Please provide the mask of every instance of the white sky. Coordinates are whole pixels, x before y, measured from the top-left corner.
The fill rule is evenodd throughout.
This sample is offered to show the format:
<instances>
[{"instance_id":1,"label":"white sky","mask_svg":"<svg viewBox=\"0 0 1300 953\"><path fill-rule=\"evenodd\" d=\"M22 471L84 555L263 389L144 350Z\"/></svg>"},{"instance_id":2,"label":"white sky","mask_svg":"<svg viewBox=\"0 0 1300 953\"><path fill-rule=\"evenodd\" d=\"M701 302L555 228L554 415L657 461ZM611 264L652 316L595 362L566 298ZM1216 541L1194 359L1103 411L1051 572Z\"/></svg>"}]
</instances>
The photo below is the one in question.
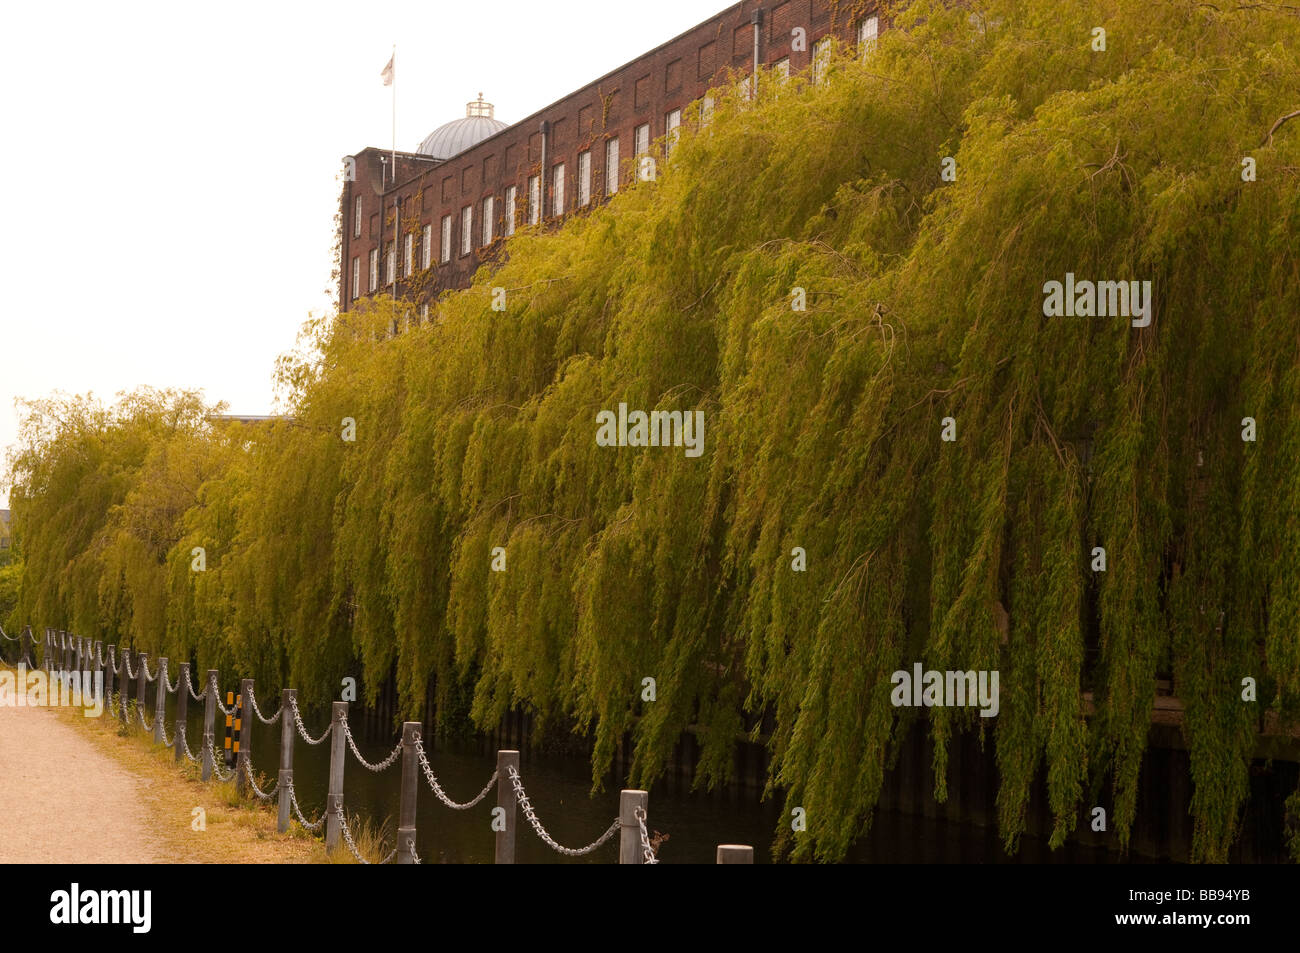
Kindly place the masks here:
<instances>
[{"instance_id":1,"label":"white sky","mask_svg":"<svg viewBox=\"0 0 1300 953\"><path fill-rule=\"evenodd\" d=\"M105 401L139 386L202 388L209 400L227 400L233 413L268 414L275 357L290 348L305 317L329 308L330 256L342 158L364 147L392 145L391 93L379 76L397 43L397 147L411 152L438 125L461 116L481 90L501 120L515 122L730 6L733 0L658 0L652 5L605 0L364 2L107 3L6 3L0 35L0 179L8 183L0 209L0 458L17 437L15 398L93 392Z\"/></svg>"}]
</instances>

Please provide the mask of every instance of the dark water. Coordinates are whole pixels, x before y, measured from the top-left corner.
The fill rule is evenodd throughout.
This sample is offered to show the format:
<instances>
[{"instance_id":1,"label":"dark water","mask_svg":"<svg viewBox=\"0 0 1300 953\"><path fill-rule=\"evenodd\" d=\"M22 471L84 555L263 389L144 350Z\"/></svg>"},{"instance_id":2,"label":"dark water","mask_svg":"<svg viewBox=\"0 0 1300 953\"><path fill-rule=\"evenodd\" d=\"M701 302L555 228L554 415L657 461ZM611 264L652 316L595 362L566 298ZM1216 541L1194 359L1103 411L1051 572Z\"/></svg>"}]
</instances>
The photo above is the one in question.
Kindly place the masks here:
<instances>
[{"instance_id":1,"label":"dark water","mask_svg":"<svg viewBox=\"0 0 1300 953\"><path fill-rule=\"evenodd\" d=\"M1052 852L1042 838L1025 837L1015 858L1005 855L995 829L884 810L876 813L870 835L853 845L848 862L899 863L1108 863L1120 858L1104 849L1072 844ZM755 848L755 863L769 863L781 809L777 801L655 788L650 795L647 828L670 835L658 854L664 863L714 863L718 844L748 844ZM588 759L551 753L534 757L527 750L521 751L521 777L539 819L553 838L565 847L585 847L607 829L618 813L618 785L611 776L603 792L592 794ZM495 790L469 811L450 810L435 798L421 772L417 816L417 852L425 863L494 863L494 835L490 827ZM400 760L380 775L364 769L348 751L344 785L346 810L383 826L388 850L392 847L400 793ZM432 744L425 742L431 764L448 796L461 803L479 794L495 768L495 756L481 744ZM324 808L328 779L330 742L310 747L297 736L294 746L294 787L304 814L314 821ZM582 858L563 857L541 842L521 812L517 814L516 856L519 863L616 863L618 836ZM275 783L279 766L280 727L254 723L252 760L264 790ZM373 763L385 759L399 739L396 731L388 743L369 738L354 724L353 731L362 754ZM188 720L191 751L195 753L202 733L202 705L191 702ZM309 735L318 736L328 728L328 713L307 713L303 716ZM218 712L217 748L223 744L224 719ZM173 701L169 702L168 719L175 717Z\"/></svg>"},{"instance_id":2,"label":"dark water","mask_svg":"<svg viewBox=\"0 0 1300 953\"><path fill-rule=\"evenodd\" d=\"M1087 863L1146 862L1186 858L1143 856L1138 849L1125 856L1106 846L1102 835L1089 838L1086 829L1059 850L1049 850L1045 836L1023 836L1016 856L1006 855L994 825L947 820L931 805L918 809L904 811L882 807L875 814L870 833L852 846L846 861L880 863ZM759 801L752 795L698 793L671 782L650 791L648 828L670 835L658 854L664 863L714 863L718 843L753 845L756 864L769 862L777 825L787 823L778 800ZM538 816L553 838L567 847L584 847L606 830L618 813L618 781L609 777L604 790L593 795L588 758L554 753L535 755L521 751L522 780ZM490 827L495 790L469 811L453 811L438 802L420 773L416 848L424 862L493 863L495 836ZM399 801L400 760L382 774L371 773L347 751L344 791L347 811L383 828L391 850ZM430 762L448 796L463 802L475 798L495 769L495 755L485 743L438 744L425 740ZM329 742L310 747L295 735L294 754L295 787L303 812L313 821L324 808L329 766ZM520 810L517 816L517 860L521 863L612 863L617 861L618 836L584 858L557 855L538 838ZM265 790L275 783L278 773L281 728L253 722L253 763ZM1252 780L1252 799L1266 801L1258 811L1248 807L1246 814L1280 822L1280 790L1294 790L1296 765L1287 764L1276 781ZM1250 855L1235 848L1233 861L1283 861L1280 835L1268 828ZM399 738L395 731L389 740L367 738L356 715L353 729L360 750L372 763L385 759ZM190 751L200 754L204 703L190 702L187 721ZM328 727L328 712L308 712L303 715L308 732L317 737ZM894 778L895 790L924 791L930 786L902 773ZM1156 803L1148 814L1186 815L1182 803L1170 803L1171 811ZM224 717L217 713L216 744L219 759L224 738ZM168 698L166 724L174 726L176 700ZM1162 794L1149 784L1144 798ZM153 693L151 689L148 709L152 721ZM1243 842L1252 838L1249 822Z\"/></svg>"}]
</instances>

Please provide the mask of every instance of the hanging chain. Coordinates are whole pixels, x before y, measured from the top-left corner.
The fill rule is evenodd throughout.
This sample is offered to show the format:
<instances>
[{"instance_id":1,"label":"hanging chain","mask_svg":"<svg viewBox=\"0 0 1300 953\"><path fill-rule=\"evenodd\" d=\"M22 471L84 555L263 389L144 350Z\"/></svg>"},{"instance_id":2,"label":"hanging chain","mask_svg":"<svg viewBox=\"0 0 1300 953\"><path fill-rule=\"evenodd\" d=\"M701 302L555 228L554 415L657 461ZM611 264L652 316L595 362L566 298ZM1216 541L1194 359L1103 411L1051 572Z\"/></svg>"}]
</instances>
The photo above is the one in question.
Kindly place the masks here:
<instances>
[{"instance_id":1,"label":"hanging chain","mask_svg":"<svg viewBox=\"0 0 1300 953\"><path fill-rule=\"evenodd\" d=\"M295 698L291 700L292 713L297 730L305 742L309 745L317 745L321 744L330 737L332 729L332 724L319 739L314 739L308 734L303 723Z\"/></svg>"},{"instance_id":2,"label":"hanging chain","mask_svg":"<svg viewBox=\"0 0 1300 953\"><path fill-rule=\"evenodd\" d=\"M146 683L153 683L157 678L157 674L150 674L147 657L142 657L140 660L145 677Z\"/></svg>"},{"instance_id":3,"label":"hanging chain","mask_svg":"<svg viewBox=\"0 0 1300 953\"><path fill-rule=\"evenodd\" d=\"M606 843L620 828L620 820L616 818L608 829L594 842L586 847L579 849L566 848L556 842L546 831L539 821L522 785L520 776L512 764L506 768L518 801L530 823L539 837L550 847L560 853L569 856L581 856L591 852Z\"/></svg>"},{"instance_id":4,"label":"hanging chain","mask_svg":"<svg viewBox=\"0 0 1300 953\"><path fill-rule=\"evenodd\" d=\"M189 692L193 700L197 702L206 699L208 689L206 685L203 694L196 693L192 686L191 675L187 668L186 675L185 686Z\"/></svg>"},{"instance_id":5,"label":"hanging chain","mask_svg":"<svg viewBox=\"0 0 1300 953\"><path fill-rule=\"evenodd\" d=\"M383 761L377 764L371 764L362 756L357 747L345 716L340 719L347 742L353 753L362 766L375 773L379 773L385 770L395 762L402 751L403 744L400 740L392 753Z\"/></svg>"},{"instance_id":6,"label":"hanging chain","mask_svg":"<svg viewBox=\"0 0 1300 953\"><path fill-rule=\"evenodd\" d=\"M494 771L487 784L477 797L470 801L462 804L454 801L447 796L434 773L424 750L420 734L417 730L414 734L416 749L420 765L436 797L449 808L456 810L467 810L475 806L482 801L496 783L498 778L498 772Z\"/></svg>"},{"instance_id":7,"label":"hanging chain","mask_svg":"<svg viewBox=\"0 0 1300 953\"><path fill-rule=\"evenodd\" d=\"M255 795L259 800L268 801L272 799L278 791L279 786L279 782L274 786L270 792L263 792L258 786L254 777L251 760L244 760L244 772L251 787Z\"/></svg>"},{"instance_id":8,"label":"hanging chain","mask_svg":"<svg viewBox=\"0 0 1300 953\"><path fill-rule=\"evenodd\" d=\"M180 723L177 727L177 736L182 746L184 753L189 760L197 763L201 759L193 755L188 747L186 726Z\"/></svg>"},{"instance_id":9,"label":"hanging chain","mask_svg":"<svg viewBox=\"0 0 1300 953\"><path fill-rule=\"evenodd\" d=\"M646 813L644 808L638 805L633 812L638 824L642 851L645 864L659 864L656 853L650 843L646 823Z\"/></svg>"},{"instance_id":10,"label":"hanging chain","mask_svg":"<svg viewBox=\"0 0 1300 953\"><path fill-rule=\"evenodd\" d=\"M268 718L263 715L258 707L254 693L250 684L248 693L250 705L257 718L267 725L271 725L278 721L283 713L283 703L274 716Z\"/></svg>"},{"instance_id":11,"label":"hanging chain","mask_svg":"<svg viewBox=\"0 0 1300 953\"><path fill-rule=\"evenodd\" d=\"M225 707L222 703L219 690L213 690L217 688L215 676L209 679L209 683L206 691L212 691L216 707L220 710L223 715L230 716L234 714L233 710Z\"/></svg>"},{"instance_id":12,"label":"hanging chain","mask_svg":"<svg viewBox=\"0 0 1300 953\"><path fill-rule=\"evenodd\" d=\"M292 809L301 825L309 832L314 832L320 829L327 815L323 813L317 821L313 822L308 822L303 815L297 801L292 776L290 775L285 779Z\"/></svg>"}]
</instances>

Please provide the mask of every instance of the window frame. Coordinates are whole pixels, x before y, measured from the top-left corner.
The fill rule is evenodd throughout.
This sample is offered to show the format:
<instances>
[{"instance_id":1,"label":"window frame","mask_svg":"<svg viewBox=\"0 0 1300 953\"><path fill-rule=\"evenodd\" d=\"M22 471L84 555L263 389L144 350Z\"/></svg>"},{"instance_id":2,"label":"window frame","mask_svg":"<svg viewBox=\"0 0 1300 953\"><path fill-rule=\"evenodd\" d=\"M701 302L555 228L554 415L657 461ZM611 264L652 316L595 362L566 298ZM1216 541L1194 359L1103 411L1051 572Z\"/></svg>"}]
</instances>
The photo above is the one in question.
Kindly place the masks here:
<instances>
[{"instance_id":1,"label":"window frame","mask_svg":"<svg viewBox=\"0 0 1300 953\"><path fill-rule=\"evenodd\" d=\"M621 175L620 168L620 138L616 135L606 140L605 149L605 192L607 196L615 195L619 192Z\"/></svg>"},{"instance_id":2,"label":"window frame","mask_svg":"<svg viewBox=\"0 0 1300 953\"><path fill-rule=\"evenodd\" d=\"M440 254L440 264L448 264L452 259L452 215L443 215L440 224L440 237L441 241Z\"/></svg>"}]
</instances>

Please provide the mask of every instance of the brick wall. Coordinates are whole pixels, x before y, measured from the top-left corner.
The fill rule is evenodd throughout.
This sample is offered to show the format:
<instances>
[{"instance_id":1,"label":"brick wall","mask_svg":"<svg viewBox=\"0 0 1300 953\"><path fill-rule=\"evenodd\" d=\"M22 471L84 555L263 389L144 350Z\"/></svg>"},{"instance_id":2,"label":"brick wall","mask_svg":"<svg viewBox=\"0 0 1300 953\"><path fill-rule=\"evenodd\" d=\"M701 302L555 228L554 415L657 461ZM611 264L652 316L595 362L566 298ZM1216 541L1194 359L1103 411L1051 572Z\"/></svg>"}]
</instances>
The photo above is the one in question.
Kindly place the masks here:
<instances>
[{"instance_id":1,"label":"brick wall","mask_svg":"<svg viewBox=\"0 0 1300 953\"><path fill-rule=\"evenodd\" d=\"M555 221L554 170L563 165L563 202L559 218L578 212L578 155L590 151L592 206L607 198L606 142L618 138L621 185L629 184L635 173L635 129L648 124L651 143L665 135L667 114L704 97L709 89L721 85L729 71L749 75L754 57L753 13L762 10L758 61L766 67L788 56L792 73L809 67L813 43L832 32L844 42L855 43L857 23L875 12L876 0L743 0L670 41L442 163L398 152L395 188L387 171L389 151L369 148L356 155L356 179L344 184L341 302L346 310L351 304L352 258L360 258L361 297L369 293L369 253L380 249L381 292L392 292L385 266L387 248L393 243L395 207L401 209L396 292L418 305L432 300L444 289L467 287L476 268L498 250L505 233L506 189L517 187L516 227L528 223L529 177L542 176L544 221ZM421 237L424 225L432 225L432 268L421 273ZM442 216L452 217L450 262L440 265ZM413 232L415 274L407 274L402 261L404 234ZM492 197L493 243L483 244L483 211L486 198ZM462 253L462 217L466 207L472 209L471 252ZM808 32L806 50L792 50L792 31L799 26ZM356 237L353 218L358 195L362 204L360 235Z\"/></svg>"}]
</instances>

